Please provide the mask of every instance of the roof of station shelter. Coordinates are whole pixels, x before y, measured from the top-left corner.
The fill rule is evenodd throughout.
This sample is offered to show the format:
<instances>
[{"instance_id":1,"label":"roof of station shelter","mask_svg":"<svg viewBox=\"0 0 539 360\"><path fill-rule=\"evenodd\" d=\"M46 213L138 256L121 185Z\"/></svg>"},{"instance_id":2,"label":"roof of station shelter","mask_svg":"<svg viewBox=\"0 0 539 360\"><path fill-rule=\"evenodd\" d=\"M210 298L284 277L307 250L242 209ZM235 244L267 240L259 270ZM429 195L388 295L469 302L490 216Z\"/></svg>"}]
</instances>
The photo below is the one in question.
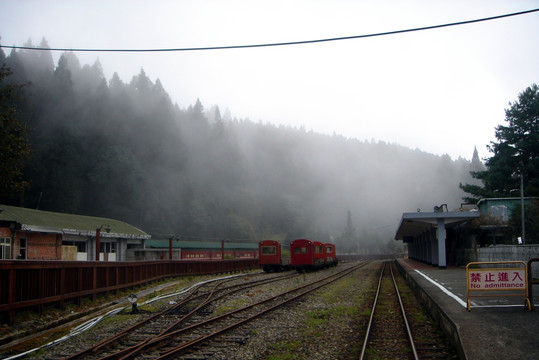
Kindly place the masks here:
<instances>
[{"instance_id":1,"label":"roof of station shelter","mask_svg":"<svg viewBox=\"0 0 539 360\"><path fill-rule=\"evenodd\" d=\"M477 211L458 211L456 212L417 212L403 213L398 229L395 236L395 240L404 240L404 242L409 242L415 237L423 233L428 230L436 227L438 223L438 220L443 219L446 228L450 228L457 225L476 218L479 218L481 212Z\"/></svg>"},{"instance_id":2,"label":"roof of station shelter","mask_svg":"<svg viewBox=\"0 0 539 360\"><path fill-rule=\"evenodd\" d=\"M84 236L95 236L97 228L101 228L101 237L136 239L140 240L151 239L150 235L134 226L119 220L107 218L52 212L5 205L0 205L0 222L16 223L18 228L25 231L48 233L65 234Z\"/></svg>"}]
</instances>

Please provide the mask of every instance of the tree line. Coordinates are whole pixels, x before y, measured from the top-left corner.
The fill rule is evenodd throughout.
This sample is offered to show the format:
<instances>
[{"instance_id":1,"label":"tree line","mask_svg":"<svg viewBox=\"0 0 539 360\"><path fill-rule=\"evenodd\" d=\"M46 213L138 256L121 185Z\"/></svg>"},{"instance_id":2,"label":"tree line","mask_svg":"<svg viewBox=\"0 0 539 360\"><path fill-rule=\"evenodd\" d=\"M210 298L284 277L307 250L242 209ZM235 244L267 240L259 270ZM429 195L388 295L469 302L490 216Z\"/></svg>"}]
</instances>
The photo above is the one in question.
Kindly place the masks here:
<instances>
[{"instance_id":1,"label":"tree line","mask_svg":"<svg viewBox=\"0 0 539 360\"><path fill-rule=\"evenodd\" d=\"M81 65L74 52L63 53L55 65L50 51L12 50L7 57L0 48L0 61L12 74L2 76L2 88L22 95L18 101L2 96L1 102L16 110L16 116L27 135L28 151L21 153L18 189L11 188L1 194L1 203L53 211L114 218L129 222L158 237L176 235L183 239L253 241L270 238L282 240L306 237L316 240L337 242L351 251L369 246L374 252L390 244L402 213L419 209L431 212L433 206L445 203L454 208L459 207L467 189L458 184L480 184L479 179L471 176L470 171L479 172L485 170L476 153L472 161L441 156L380 141L362 141L337 135L325 135L299 128L275 125L236 118L214 105L207 108L199 101L181 106L171 100L159 79L152 81L143 70L126 83L115 73L111 79L106 79L99 61L91 65ZM351 221L357 234L350 240ZM43 40L40 47L48 49L47 42Z\"/></svg>"}]
</instances>

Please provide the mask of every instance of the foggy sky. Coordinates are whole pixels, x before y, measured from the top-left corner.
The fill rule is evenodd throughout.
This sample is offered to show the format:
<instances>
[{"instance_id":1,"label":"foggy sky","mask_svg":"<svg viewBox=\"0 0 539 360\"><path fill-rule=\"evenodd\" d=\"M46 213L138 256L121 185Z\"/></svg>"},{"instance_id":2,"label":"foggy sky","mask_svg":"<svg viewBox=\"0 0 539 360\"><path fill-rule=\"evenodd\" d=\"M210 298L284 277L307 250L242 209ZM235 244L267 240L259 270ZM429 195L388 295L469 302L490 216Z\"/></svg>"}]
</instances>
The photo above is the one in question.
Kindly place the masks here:
<instances>
[{"instance_id":1,"label":"foggy sky","mask_svg":"<svg viewBox=\"0 0 539 360\"><path fill-rule=\"evenodd\" d=\"M336 133L362 140L380 140L434 153L470 159L476 145L481 158L490 156L485 147L494 137L494 127L504 121L504 110L528 85L539 81L537 62L539 55L539 12L515 17L469 25L398 35L309 45L217 51L167 53L76 53L82 63L93 64L98 57L109 80L115 71L126 82L143 69L152 80L159 78L174 102L183 108L193 105L198 97L207 109L214 105L229 110L233 117L301 127L328 134ZM197 0L189 1L40 1L0 0L0 40L3 45L24 45L30 38L35 46L45 37L51 47L84 48L168 48L233 45L295 41L374 33L475 19L539 7L539 1L503 1L499 0L449 1L240 1Z\"/></svg>"}]
</instances>

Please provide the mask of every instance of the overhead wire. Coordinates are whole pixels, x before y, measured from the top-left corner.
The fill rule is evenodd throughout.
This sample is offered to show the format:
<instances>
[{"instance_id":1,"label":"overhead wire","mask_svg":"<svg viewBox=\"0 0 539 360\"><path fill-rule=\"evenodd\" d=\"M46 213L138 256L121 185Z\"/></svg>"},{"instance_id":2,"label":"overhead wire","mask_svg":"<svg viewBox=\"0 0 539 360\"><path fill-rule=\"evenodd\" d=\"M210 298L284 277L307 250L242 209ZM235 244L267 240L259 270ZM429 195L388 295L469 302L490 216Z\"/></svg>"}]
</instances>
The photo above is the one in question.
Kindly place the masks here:
<instances>
[{"instance_id":1,"label":"overhead wire","mask_svg":"<svg viewBox=\"0 0 539 360\"><path fill-rule=\"evenodd\" d=\"M528 10L489 17L469 20L428 26L398 30L368 34L338 37L309 40L284 42L238 45L198 47L174 48L135 49L87 48L63 48L59 47L51 48L46 48L29 46L1 45L0 43L0 48L4 48L21 50L56 51L87 52L180 52L237 49L284 46L310 44L366 38L384 36L442 28L469 24L494 20L527 14L539 11L539 8Z\"/></svg>"}]
</instances>

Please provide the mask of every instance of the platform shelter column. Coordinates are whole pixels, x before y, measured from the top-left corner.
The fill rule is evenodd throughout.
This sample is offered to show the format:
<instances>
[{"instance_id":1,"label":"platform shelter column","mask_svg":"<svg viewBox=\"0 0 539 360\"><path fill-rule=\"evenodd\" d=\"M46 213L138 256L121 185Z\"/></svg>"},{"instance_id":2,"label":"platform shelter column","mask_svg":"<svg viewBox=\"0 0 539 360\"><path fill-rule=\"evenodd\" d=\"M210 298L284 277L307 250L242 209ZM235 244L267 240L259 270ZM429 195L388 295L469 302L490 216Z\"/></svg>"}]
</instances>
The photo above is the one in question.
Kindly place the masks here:
<instances>
[{"instance_id":1,"label":"platform shelter column","mask_svg":"<svg viewBox=\"0 0 539 360\"><path fill-rule=\"evenodd\" d=\"M445 218L437 218L437 244L438 250L437 248L438 265L441 269L446 267L446 250L445 245L446 239Z\"/></svg>"},{"instance_id":2,"label":"platform shelter column","mask_svg":"<svg viewBox=\"0 0 539 360\"><path fill-rule=\"evenodd\" d=\"M430 249L431 249L430 256L431 260L430 264L434 265L432 266L436 266L439 264L438 253L438 248L439 246L435 232L431 230L430 232L429 230Z\"/></svg>"},{"instance_id":3,"label":"platform shelter column","mask_svg":"<svg viewBox=\"0 0 539 360\"><path fill-rule=\"evenodd\" d=\"M422 257L421 261L428 262L429 262L430 254L430 248L427 235L426 233L423 233L421 236L422 250Z\"/></svg>"}]
</instances>

